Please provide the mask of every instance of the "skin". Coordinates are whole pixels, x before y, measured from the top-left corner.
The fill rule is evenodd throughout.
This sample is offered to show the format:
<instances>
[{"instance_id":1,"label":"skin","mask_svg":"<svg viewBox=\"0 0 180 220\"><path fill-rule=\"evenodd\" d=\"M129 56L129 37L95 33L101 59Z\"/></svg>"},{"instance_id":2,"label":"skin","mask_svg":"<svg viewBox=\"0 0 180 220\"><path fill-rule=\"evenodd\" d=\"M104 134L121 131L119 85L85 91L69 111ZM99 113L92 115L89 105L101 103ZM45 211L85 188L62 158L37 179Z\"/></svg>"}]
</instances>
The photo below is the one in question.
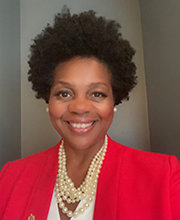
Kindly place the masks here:
<instances>
[{"instance_id":1,"label":"skin","mask_svg":"<svg viewBox=\"0 0 180 220\"><path fill-rule=\"evenodd\" d=\"M49 106L49 113L51 121L54 127L64 140L64 145L67 158L67 171L69 176L77 187L81 184L86 175L88 168L93 157L99 150L103 144L105 135L112 122L114 111L113 113L114 103L111 82L111 75L106 65L93 58L82 58L76 57L57 66L55 70L54 82L50 91ZM74 210L78 204L67 204L67 206L70 210ZM59 209L62 220L69 219Z\"/></svg>"}]
</instances>

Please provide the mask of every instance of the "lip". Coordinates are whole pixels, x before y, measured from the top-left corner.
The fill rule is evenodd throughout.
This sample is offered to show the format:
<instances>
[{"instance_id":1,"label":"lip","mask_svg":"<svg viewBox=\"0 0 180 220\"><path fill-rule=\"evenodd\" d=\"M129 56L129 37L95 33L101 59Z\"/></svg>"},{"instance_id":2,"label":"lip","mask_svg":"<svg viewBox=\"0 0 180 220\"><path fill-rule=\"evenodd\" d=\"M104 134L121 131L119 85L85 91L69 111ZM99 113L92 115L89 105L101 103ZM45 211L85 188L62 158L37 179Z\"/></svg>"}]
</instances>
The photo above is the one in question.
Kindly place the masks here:
<instances>
[{"instance_id":1,"label":"lip","mask_svg":"<svg viewBox=\"0 0 180 220\"><path fill-rule=\"evenodd\" d=\"M78 134L85 134L92 130L94 126L96 123L96 121L90 120L87 121L83 120L73 121L75 120L71 121L73 120L69 121L65 121L65 122L70 130L73 132L77 133Z\"/></svg>"}]
</instances>

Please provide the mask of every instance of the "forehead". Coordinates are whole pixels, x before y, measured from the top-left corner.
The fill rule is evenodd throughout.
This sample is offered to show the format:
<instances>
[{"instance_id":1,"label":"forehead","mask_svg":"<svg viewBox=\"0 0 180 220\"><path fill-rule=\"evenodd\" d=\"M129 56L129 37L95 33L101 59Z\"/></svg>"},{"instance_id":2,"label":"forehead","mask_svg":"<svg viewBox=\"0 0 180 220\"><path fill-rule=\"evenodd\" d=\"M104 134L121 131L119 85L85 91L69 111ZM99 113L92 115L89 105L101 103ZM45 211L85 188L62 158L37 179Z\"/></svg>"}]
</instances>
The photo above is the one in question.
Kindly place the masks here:
<instances>
[{"instance_id":1,"label":"forehead","mask_svg":"<svg viewBox=\"0 0 180 220\"><path fill-rule=\"evenodd\" d=\"M111 75L109 70L105 64L99 61L95 58L74 58L70 60L60 64L56 67L55 71L54 84L55 82L60 80L67 81L71 83L76 83L81 85L96 82L100 82L108 84L110 84L111 80Z\"/></svg>"}]
</instances>

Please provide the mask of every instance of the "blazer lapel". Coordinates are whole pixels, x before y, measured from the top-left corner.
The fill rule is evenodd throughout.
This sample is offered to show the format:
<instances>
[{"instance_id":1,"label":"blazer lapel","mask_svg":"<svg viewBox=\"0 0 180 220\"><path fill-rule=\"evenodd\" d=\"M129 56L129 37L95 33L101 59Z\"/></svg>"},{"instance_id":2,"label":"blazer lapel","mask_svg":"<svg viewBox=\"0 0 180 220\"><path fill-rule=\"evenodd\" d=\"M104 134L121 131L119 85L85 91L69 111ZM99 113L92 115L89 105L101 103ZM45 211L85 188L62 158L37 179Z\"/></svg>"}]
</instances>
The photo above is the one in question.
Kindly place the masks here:
<instances>
[{"instance_id":1,"label":"blazer lapel","mask_svg":"<svg viewBox=\"0 0 180 220\"><path fill-rule=\"evenodd\" d=\"M59 143L57 146L52 149L51 153L47 154L47 157L42 161L42 165L40 169L38 170L39 174L39 178L38 179L35 183L30 200L26 208L25 215L23 219L27 220L28 219L34 219L41 220L47 219L47 217L51 200L55 184L58 167L58 149Z\"/></svg>"},{"instance_id":2,"label":"blazer lapel","mask_svg":"<svg viewBox=\"0 0 180 220\"><path fill-rule=\"evenodd\" d=\"M94 220L101 220L99 219L108 220L112 220L117 219L117 210L118 192L118 188L120 176L119 173L121 160L121 156L117 156L122 154L120 153L121 149L121 148L116 147L111 139L108 136L108 148L103 164L98 181L95 206L94 213Z\"/></svg>"}]
</instances>

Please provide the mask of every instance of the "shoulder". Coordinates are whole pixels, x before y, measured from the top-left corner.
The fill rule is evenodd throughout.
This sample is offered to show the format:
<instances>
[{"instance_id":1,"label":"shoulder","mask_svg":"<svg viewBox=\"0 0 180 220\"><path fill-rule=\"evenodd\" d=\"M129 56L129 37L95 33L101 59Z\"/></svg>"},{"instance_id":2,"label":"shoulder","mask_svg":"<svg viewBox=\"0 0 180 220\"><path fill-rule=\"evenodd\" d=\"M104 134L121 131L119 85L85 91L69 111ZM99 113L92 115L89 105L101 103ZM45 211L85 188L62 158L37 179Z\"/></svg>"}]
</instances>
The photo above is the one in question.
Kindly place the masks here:
<instances>
[{"instance_id":1,"label":"shoulder","mask_svg":"<svg viewBox=\"0 0 180 220\"><path fill-rule=\"evenodd\" d=\"M134 205L138 208L142 206L147 207L147 210L150 210L150 215L153 211L148 207L159 207L158 210L160 210L163 206L163 212L166 208L167 214L169 205L171 206L172 216L176 218L173 219L180 219L180 211L179 207L180 201L180 164L177 158L173 156L157 153L147 152L131 148L120 144L114 141L109 138L109 155L108 160L112 161L107 163L112 165L109 170L107 165L104 173L110 176L113 171L113 179L115 175L118 183L119 190L122 201L121 206L125 200L127 204L129 200L129 206L127 207L127 211L132 203L134 209ZM143 201L142 204L137 206L132 201L137 201L137 197L139 202ZM112 175L110 179L109 184L112 184Z\"/></svg>"},{"instance_id":2,"label":"shoulder","mask_svg":"<svg viewBox=\"0 0 180 220\"><path fill-rule=\"evenodd\" d=\"M1 181L3 177L8 178L8 176L12 176L11 177L16 175L17 176L21 173L27 172L28 170L32 172L35 171L41 167L44 162L44 161L53 159L56 155L57 157L58 148L59 144L58 144L53 147L47 150L37 153L21 159L9 162L4 166L0 172L0 181Z\"/></svg>"},{"instance_id":3,"label":"shoulder","mask_svg":"<svg viewBox=\"0 0 180 220\"><path fill-rule=\"evenodd\" d=\"M167 155L159 153L147 152L140 150L134 149L120 144L114 141L109 138L109 142L110 146L109 149L111 152L108 158L110 160L118 160L119 167L118 170L120 176L121 174L121 181L124 177L126 183L129 181L134 183L134 180L139 183L145 183L148 185L157 186L157 188L165 187L165 185L170 187L170 194L175 195L173 200L175 201L180 199L180 164L178 160L175 156ZM176 205L180 203L174 202Z\"/></svg>"},{"instance_id":4,"label":"shoulder","mask_svg":"<svg viewBox=\"0 0 180 220\"><path fill-rule=\"evenodd\" d=\"M111 151L112 151L112 157L113 155L120 158L121 158L122 163L127 166L130 167L136 168L140 170L148 170L148 169L152 171L154 170L156 172L160 172L163 170L170 172L175 169L175 167L180 169L180 165L178 159L174 156L159 153L149 152L144 151L132 148L118 143L110 138L108 138L109 143Z\"/></svg>"},{"instance_id":5,"label":"shoulder","mask_svg":"<svg viewBox=\"0 0 180 220\"><path fill-rule=\"evenodd\" d=\"M2 169L0 173L0 194L2 199L0 199L0 219L8 205L12 211L18 207L24 207L24 205L28 204L29 199L29 195L34 195L33 192L37 193L42 186L44 187L45 185L51 188L54 183L56 176L58 164L58 149L59 143L57 145L47 150L27 157L22 159L7 163Z\"/></svg>"}]
</instances>

